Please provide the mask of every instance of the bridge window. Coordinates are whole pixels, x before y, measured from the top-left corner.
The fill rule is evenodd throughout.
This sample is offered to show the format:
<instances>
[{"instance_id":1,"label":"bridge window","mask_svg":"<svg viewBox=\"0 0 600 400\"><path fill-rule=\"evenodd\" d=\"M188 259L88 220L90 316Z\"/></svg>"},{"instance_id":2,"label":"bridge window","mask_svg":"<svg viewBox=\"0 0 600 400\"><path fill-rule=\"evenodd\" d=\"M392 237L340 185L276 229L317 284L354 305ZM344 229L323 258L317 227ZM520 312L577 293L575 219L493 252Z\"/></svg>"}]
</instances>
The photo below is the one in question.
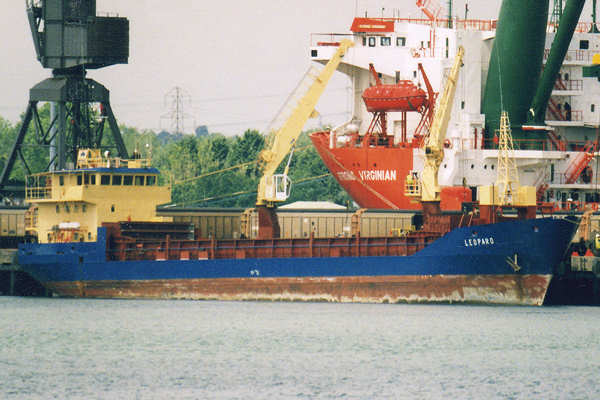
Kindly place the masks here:
<instances>
[{"instance_id":1,"label":"bridge window","mask_svg":"<svg viewBox=\"0 0 600 400\"><path fill-rule=\"evenodd\" d=\"M135 176L135 185L138 186L143 186L144 184L144 176Z\"/></svg>"},{"instance_id":2,"label":"bridge window","mask_svg":"<svg viewBox=\"0 0 600 400\"><path fill-rule=\"evenodd\" d=\"M101 175L100 184L103 185L109 185L110 183L110 175Z\"/></svg>"},{"instance_id":3,"label":"bridge window","mask_svg":"<svg viewBox=\"0 0 600 400\"><path fill-rule=\"evenodd\" d=\"M380 42L381 46L390 46L391 44L391 38L389 37L381 37Z\"/></svg>"},{"instance_id":4,"label":"bridge window","mask_svg":"<svg viewBox=\"0 0 600 400\"><path fill-rule=\"evenodd\" d=\"M404 37L397 37L396 40L396 46L400 47L404 47L406 44L406 38Z\"/></svg>"},{"instance_id":5,"label":"bridge window","mask_svg":"<svg viewBox=\"0 0 600 400\"><path fill-rule=\"evenodd\" d=\"M374 37L369 37L368 39L368 43L369 47L375 47L376 45L376 38Z\"/></svg>"},{"instance_id":6,"label":"bridge window","mask_svg":"<svg viewBox=\"0 0 600 400\"><path fill-rule=\"evenodd\" d=\"M132 185L133 181L133 176L129 175L125 175L123 180L123 184L128 186Z\"/></svg>"},{"instance_id":7,"label":"bridge window","mask_svg":"<svg viewBox=\"0 0 600 400\"><path fill-rule=\"evenodd\" d=\"M150 175L151 176L147 176L146 184L147 186L151 186L155 185L156 181L156 176Z\"/></svg>"},{"instance_id":8,"label":"bridge window","mask_svg":"<svg viewBox=\"0 0 600 400\"><path fill-rule=\"evenodd\" d=\"M122 176L120 175L113 175L112 181L112 185L116 185L117 186L122 184Z\"/></svg>"}]
</instances>

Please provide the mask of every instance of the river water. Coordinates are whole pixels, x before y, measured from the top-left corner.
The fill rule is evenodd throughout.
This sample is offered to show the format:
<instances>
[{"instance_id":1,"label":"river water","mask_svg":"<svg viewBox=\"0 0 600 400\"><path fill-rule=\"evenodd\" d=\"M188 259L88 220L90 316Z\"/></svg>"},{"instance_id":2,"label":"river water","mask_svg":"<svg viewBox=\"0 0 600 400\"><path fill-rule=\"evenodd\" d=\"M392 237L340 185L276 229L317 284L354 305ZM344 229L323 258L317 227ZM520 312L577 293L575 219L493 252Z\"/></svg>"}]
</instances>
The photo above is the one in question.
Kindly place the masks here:
<instances>
[{"instance_id":1,"label":"river water","mask_svg":"<svg viewBox=\"0 0 600 400\"><path fill-rule=\"evenodd\" d=\"M346 399L600 399L600 307L555 307L545 308L433 305L393 305L301 303L100 300L0 297L0 398L9 399Z\"/></svg>"}]
</instances>

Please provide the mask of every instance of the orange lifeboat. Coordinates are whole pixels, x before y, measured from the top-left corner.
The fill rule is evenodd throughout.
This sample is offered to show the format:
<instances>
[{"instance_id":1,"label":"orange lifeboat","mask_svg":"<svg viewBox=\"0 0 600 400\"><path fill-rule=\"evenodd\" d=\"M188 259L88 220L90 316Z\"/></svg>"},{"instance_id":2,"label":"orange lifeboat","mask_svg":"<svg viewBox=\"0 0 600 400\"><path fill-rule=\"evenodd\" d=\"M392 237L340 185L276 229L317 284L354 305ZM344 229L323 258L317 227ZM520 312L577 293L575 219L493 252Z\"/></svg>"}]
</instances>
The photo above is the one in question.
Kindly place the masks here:
<instances>
[{"instance_id":1,"label":"orange lifeboat","mask_svg":"<svg viewBox=\"0 0 600 400\"><path fill-rule=\"evenodd\" d=\"M392 85L388 84L380 84L367 88L363 93L362 97L368 111L371 112L413 112L420 111L423 106L427 103L427 95L425 91L419 88L410 80L401 80L396 84Z\"/></svg>"}]
</instances>

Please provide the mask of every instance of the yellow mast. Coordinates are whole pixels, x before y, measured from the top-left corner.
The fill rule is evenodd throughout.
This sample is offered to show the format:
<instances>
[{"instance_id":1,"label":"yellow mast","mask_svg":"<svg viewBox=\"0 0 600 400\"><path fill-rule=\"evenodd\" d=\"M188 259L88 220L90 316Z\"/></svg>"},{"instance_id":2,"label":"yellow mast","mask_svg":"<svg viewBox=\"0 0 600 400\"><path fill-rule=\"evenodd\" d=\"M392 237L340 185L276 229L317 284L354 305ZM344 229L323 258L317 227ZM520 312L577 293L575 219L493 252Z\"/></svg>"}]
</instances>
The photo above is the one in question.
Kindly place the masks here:
<instances>
[{"instance_id":1,"label":"yellow mast","mask_svg":"<svg viewBox=\"0 0 600 400\"><path fill-rule=\"evenodd\" d=\"M405 193L409 196L416 197L420 197L422 202L440 202L440 189L438 183L438 171L444 157L444 142L451 114L460 69L464 55L464 48L459 46L458 51L444 87L442 95L439 98L429 134L426 139L424 148L425 150L425 163L420 182L416 181L412 175L407 176Z\"/></svg>"},{"instance_id":2,"label":"yellow mast","mask_svg":"<svg viewBox=\"0 0 600 400\"><path fill-rule=\"evenodd\" d=\"M499 134L498 165L498 170L496 184L498 191L499 205L512 205L514 200L513 196L517 193L519 187L520 187L518 171L514 157L514 148L508 114L506 111L502 111L501 116Z\"/></svg>"}]
</instances>

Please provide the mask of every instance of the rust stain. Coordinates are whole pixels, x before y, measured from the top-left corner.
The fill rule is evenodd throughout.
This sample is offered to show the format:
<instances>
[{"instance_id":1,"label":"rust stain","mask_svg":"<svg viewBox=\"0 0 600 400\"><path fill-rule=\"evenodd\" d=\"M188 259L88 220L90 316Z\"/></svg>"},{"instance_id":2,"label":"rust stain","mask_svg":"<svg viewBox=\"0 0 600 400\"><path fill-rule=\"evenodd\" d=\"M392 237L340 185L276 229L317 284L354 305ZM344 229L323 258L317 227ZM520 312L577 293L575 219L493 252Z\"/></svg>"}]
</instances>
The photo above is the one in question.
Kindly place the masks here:
<instances>
[{"instance_id":1,"label":"rust stain","mask_svg":"<svg viewBox=\"0 0 600 400\"><path fill-rule=\"evenodd\" d=\"M46 286L58 295L70 297L182 299L227 300L306 301L380 303L473 303L529 305L542 305L550 281L551 275L437 275L431 276L323 277L288 278L241 278L219 279L188 279L121 281L51 282Z\"/></svg>"}]
</instances>

